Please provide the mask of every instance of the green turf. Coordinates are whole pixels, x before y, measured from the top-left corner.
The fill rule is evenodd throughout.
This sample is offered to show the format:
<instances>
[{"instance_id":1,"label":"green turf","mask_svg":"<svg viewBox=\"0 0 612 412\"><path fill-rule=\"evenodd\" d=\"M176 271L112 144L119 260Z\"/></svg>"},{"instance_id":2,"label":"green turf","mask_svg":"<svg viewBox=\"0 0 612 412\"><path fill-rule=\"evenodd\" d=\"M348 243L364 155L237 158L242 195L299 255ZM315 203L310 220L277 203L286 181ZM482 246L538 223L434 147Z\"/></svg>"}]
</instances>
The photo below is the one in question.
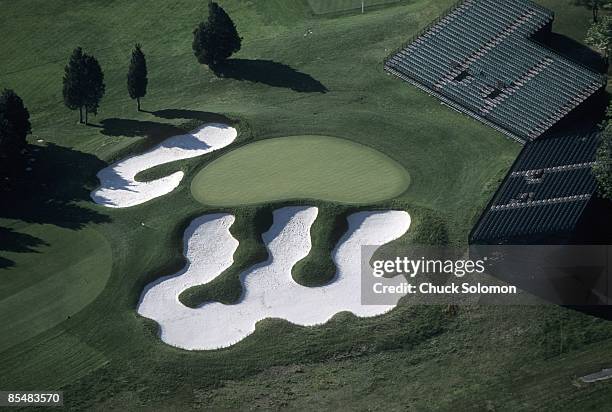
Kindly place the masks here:
<instances>
[{"instance_id":1,"label":"green turf","mask_svg":"<svg viewBox=\"0 0 612 412\"><path fill-rule=\"evenodd\" d=\"M315 14L322 14L344 12L357 9L361 10L363 2L364 9L376 6L398 3L403 0L362 0L338 0L308 0L308 3Z\"/></svg>"},{"instance_id":2,"label":"green turf","mask_svg":"<svg viewBox=\"0 0 612 412\"><path fill-rule=\"evenodd\" d=\"M407 171L391 158L377 151L348 140L330 137L305 135L264 140L235 150L211 163L195 176L191 185L193 197L204 204L214 206L233 206L277 201L291 199L318 199L343 203L372 203L398 196L407 189L410 179Z\"/></svg>"},{"instance_id":3,"label":"green turf","mask_svg":"<svg viewBox=\"0 0 612 412\"><path fill-rule=\"evenodd\" d=\"M90 228L82 229L77 237L71 235L71 231L50 225L31 225L23 228L22 233L34 237L44 237L48 246L38 246L32 256L22 253L8 252L3 255L14 262L15 267L7 270L3 275L0 291L0 322L3 326L3 332L0 336L0 352L41 333L64 321L92 302L102 291L111 273L112 260L111 249L104 236Z\"/></svg>"},{"instance_id":4,"label":"green turf","mask_svg":"<svg viewBox=\"0 0 612 412\"><path fill-rule=\"evenodd\" d=\"M307 0L221 0L243 36L243 47L222 79L196 63L191 50L192 30L205 15L206 2L192 0L123 2L22 0L1 2L0 39L0 86L15 88L31 111L34 134L30 140L39 150L30 178L17 184L16 193L2 194L0 226L11 229L0 233L1 256L0 289L14 295L64 272L60 268L30 274L29 268L82 265L86 275L97 272L107 244L113 253L110 276L99 296L68 319L0 353L0 389L64 389L68 408L76 410L184 410L194 406L221 409L263 407L271 409L292 408L419 410L605 410L611 402L612 381L580 386L575 377L612 365L611 325L561 308L467 307L451 318L443 308L402 306L384 316L362 320L342 313L321 327L302 328L278 321L260 322L255 333L234 347L222 351L191 353L162 344L155 324L136 315L135 309L144 286L160 276L174 273L185 265L181 249L183 232L193 217L223 209L245 217L239 233L244 240L236 254L236 267L247 267L263 257L256 228L247 229L251 207L207 207L191 199L189 186L197 171L236 148L265 138L298 135L329 135L351 140L390 156L411 174L411 186L389 206L410 211L416 225L432 216L441 226L433 241L465 242L469 229L521 148L489 128L451 110L415 88L383 72L381 59L452 4L453 0L415 0L392 7L322 18L314 17ZM236 144L212 155L167 165L168 169L185 171L183 183L173 193L129 210L112 210L91 204L88 192L96 186L95 172L118 158L142 150L187 126L221 118L220 114L236 120L241 134ZM106 74L107 93L91 128L76 125L78 114L62 107L61 80L64 65L72 49L79 45L98 58ZM125 81L131 47L139 41L148 57L150 88L139 114L128 96ZM591 11L568 0L545 0L557 12L555 29L575 40L583 39ZM328 250L335 234L315 223L316 250ZM55 314L30 306L22 316L39 313L36 323L54 322ZM232 277L214 293L230 296L237 294ZM87 249L89 237L102 236L98 250ZM93 296L91 285L73 282L85 296ZM317 267L327 267L320 256L313 257Z\"/></svg>"}]
</instances>

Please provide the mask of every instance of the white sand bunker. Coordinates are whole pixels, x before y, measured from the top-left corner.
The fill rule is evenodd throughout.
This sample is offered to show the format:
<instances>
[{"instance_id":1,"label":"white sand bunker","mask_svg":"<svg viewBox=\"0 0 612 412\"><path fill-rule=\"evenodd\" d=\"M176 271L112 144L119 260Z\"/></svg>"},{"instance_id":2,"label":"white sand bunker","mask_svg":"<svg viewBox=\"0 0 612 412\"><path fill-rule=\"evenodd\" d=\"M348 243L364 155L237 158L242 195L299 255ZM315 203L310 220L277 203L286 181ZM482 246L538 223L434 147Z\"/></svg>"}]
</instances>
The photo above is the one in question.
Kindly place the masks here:
<instances>
[{"instance_id":1,"label":"white sand bunker","mask_svg":"<svg viewBox=\"0 0 612 412\"><path fill-rule=\"evenodd\" d=\"M612 368L605 368L607 369L602 369L601 371L584 376L580 378L580 380L586 383L592 383L600 381L607 380L612 378Z\"/></svg>"},{"instance_id":2,"label":"white sand bunker","mask_svg":"<svg viewBox=\"0 0 612 412\"><path fill-rule=\"evenodd\" d=\"M349 311L359 316L374 316L391 310L395 305L375 306L361 304L361 245L382 245L402 236L410 227L410 216L404 211L362 212L350 215L348 231L332 253L337 267L336 277L330 284L320 287L305 287L295 282L291 275L291 268L308 254L311 248L310 228L317 216L318 209L314 207L285 207L275 211L273 225L262 237L270 253L268 260L242 273L243 295L237 304L208 303L196 309L189 308L180 303L178 296L189 287L208 283L232 265L234 253L239 243L228 231L234 220L233 215L223 214L207 215L193 221L185 233L185 254L188 262L185 268L176 274L162 278L148 285L142 295L137 312L160 323L162 340L170 345L191 350L205 350L226 347L238 342L253 332L258 321L267 318L281 318L293 323L306 326L324 323L339 312ZM362 256L367 262L372 256Z\"/></svg>"},{"instance_id":3,"label":"white sand bunker","mask_svg":"<svg viewBox=\"0 0 612 412\"><path fill-rule=\"evenodd\" d=\"M123 208L138 205L171 192L179 185L185 173L179 171L159 179L147 182L137 182L134 176L143 171L159 165L179 160L197 157L225 147L234 141L237 135L236 129L224 124L207 124L190 133L171 137L148 152L125 159L111 165L99 171L97 175L101 183L100 187L91 193L91 197L96 203L113 208Z\"/></svg>"}]
</instances>

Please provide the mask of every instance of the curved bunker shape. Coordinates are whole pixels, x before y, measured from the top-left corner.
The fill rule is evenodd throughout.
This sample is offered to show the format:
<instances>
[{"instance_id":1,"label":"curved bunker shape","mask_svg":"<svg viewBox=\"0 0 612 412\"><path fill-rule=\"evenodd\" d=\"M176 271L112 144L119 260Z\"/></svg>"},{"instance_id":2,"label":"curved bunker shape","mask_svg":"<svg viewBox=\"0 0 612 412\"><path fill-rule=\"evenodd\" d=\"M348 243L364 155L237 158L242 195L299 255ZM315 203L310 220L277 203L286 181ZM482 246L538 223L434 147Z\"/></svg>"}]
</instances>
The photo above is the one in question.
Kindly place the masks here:
<instances>
[{"instance_id":1,"label":"curved bunker shape","mask_svg":"<svg viewBox=\"0 0 612 412\"><path fill-rule=\"evenodd\" d=\"M369 147L348 140L333 137L308 135L266 139L237 149L210 163L197 174L192 182L191 188L194 198L204 204L215 206L229 206L295 199L316 199L351 204L375 202L396 197L408 188L410 181L409 173L398 163L386 155Z\"/></svg>"},{"instance_id":2,"label":"curved bunker shape","mask_svg":"<svg viewBox=\"0 0 612 412\"><path fill-rule=\"evenodd\" d=\"M100 187L91 193L91 197L96 203L113 208L125 208L141 204L169 193L178 187L183 178L184 174L181 170L156 180L145 182L136 181L135 176L139 173L159 165L181 160L200 156L222 148L233 142L237 135L236 129L224 124L211 124L204 125L190 133L171 137L149 151L117 162L99 171L97 175L101 183Z\"/></svg>"},{"instance_id":3,"label":"curved bunker shape","mask_svg":"<svg viewBox=\"0 0 612 412\"><path fill-rule=\"evenodd\" d=\"M207 303L195 309L184 306L179 300L180 293L195 285L209 283L232 265L234 253L239 243L228 231L235 219L231 214L205 215L193 221L185 232L185 253L188 263L180 272L154 281L145 288L138 307L138 313L159 323L162 341L174 346L191 350L207 350L231 346L254 332L256 323L267 318L280 318L299 325L307 326L325 323L336 314L347 310L358 316L376 316L390 310L396 305L364 305L360 301L362 245L382 245L403 236L411 225L408 213L401 211L361 212L348 216L349 229L333 251L333 258L338 270L332 283L319 287L305 287L295 282L291 275L291 268L308 254L311 248L310 228L318 213L317 207L286 207L275 210L273 225L262 237L270 255L268 259L240 274L244 293L237 304L225 305L217 302ZM372 256L363 256L365 262ZM368 253L375 253L368 247Z\"/></svg>"}]
</instances>

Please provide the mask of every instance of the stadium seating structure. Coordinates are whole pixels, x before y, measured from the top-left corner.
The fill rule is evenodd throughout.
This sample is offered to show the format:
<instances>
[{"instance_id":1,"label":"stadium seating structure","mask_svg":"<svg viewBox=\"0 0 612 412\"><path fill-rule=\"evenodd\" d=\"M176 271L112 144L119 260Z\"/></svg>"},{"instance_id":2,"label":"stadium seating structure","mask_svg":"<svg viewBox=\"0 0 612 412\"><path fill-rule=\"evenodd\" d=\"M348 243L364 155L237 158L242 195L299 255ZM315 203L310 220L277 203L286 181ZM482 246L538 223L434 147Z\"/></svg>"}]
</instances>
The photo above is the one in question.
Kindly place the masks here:
<instances>
[{"instance_id":1,"label":"stadium seating structure","mask_svg":"<svg viewBox=\"0 0 612 412\"><path fill-rule=\"evenodd\" d=\"M385 70L435 96L447 104L489 125L520 142L525 143L540 136L574 109L605 86L605 77L551 50L538 40L550 33L554 17L554 13L528 0L464 0L455 6L385 60Z\"/></svg>"},{"instance_id":2,"label":"stadium seating structure","mask_svg":"<svg viewBox=\"0 0 612 412\"><path fill-rule=\"evenodd\" d=\"M591 168L593 164L599 138L599 131L583 134L573 134L539 139L529 143L525 146L487 208L470 234L470 243L504 243L520 238L527 239L543 235L551 235L569 233L573 231L596 188L596 182Z\"/></svg>"}]
</instances>

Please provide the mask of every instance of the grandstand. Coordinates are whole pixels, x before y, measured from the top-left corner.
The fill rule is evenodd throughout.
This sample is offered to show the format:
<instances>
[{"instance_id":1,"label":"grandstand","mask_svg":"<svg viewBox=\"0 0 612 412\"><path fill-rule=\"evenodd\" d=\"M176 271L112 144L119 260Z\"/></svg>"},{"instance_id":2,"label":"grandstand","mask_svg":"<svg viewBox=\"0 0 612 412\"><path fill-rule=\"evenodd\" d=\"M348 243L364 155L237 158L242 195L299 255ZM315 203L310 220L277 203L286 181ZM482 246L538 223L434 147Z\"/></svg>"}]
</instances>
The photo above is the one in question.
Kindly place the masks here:
<instances>
[{"instance_id":1,"label":"grandstand","mask_svg":"<svg viewBox=\"0 0 612 412\"><path fill-rule=\"evenodd\" d=\"M473 230L470 236L470 243L505 243L520 240L532 240L541 236L549 237L573 232L583 212L596 188L596 182L591 170L599 138L597 131L581 135L574 134L538 139L525 146L507 176Z\"/></svg>"},{"instance_id":2,"label":"grandstand","mask_svg":"<svg viewBox=\"0 0 612 412\"><path fill-rule=\"evenodd\" d=\"M540 136L560 120L605 86L606 77L558 54L545 46L543 42L550 33L554 16L552 12L528 0L463 0L423 30L404 46L385 60L385 70L435 96L450 106L473 117L524 144Z\"/></svg>"}]
</instances>

